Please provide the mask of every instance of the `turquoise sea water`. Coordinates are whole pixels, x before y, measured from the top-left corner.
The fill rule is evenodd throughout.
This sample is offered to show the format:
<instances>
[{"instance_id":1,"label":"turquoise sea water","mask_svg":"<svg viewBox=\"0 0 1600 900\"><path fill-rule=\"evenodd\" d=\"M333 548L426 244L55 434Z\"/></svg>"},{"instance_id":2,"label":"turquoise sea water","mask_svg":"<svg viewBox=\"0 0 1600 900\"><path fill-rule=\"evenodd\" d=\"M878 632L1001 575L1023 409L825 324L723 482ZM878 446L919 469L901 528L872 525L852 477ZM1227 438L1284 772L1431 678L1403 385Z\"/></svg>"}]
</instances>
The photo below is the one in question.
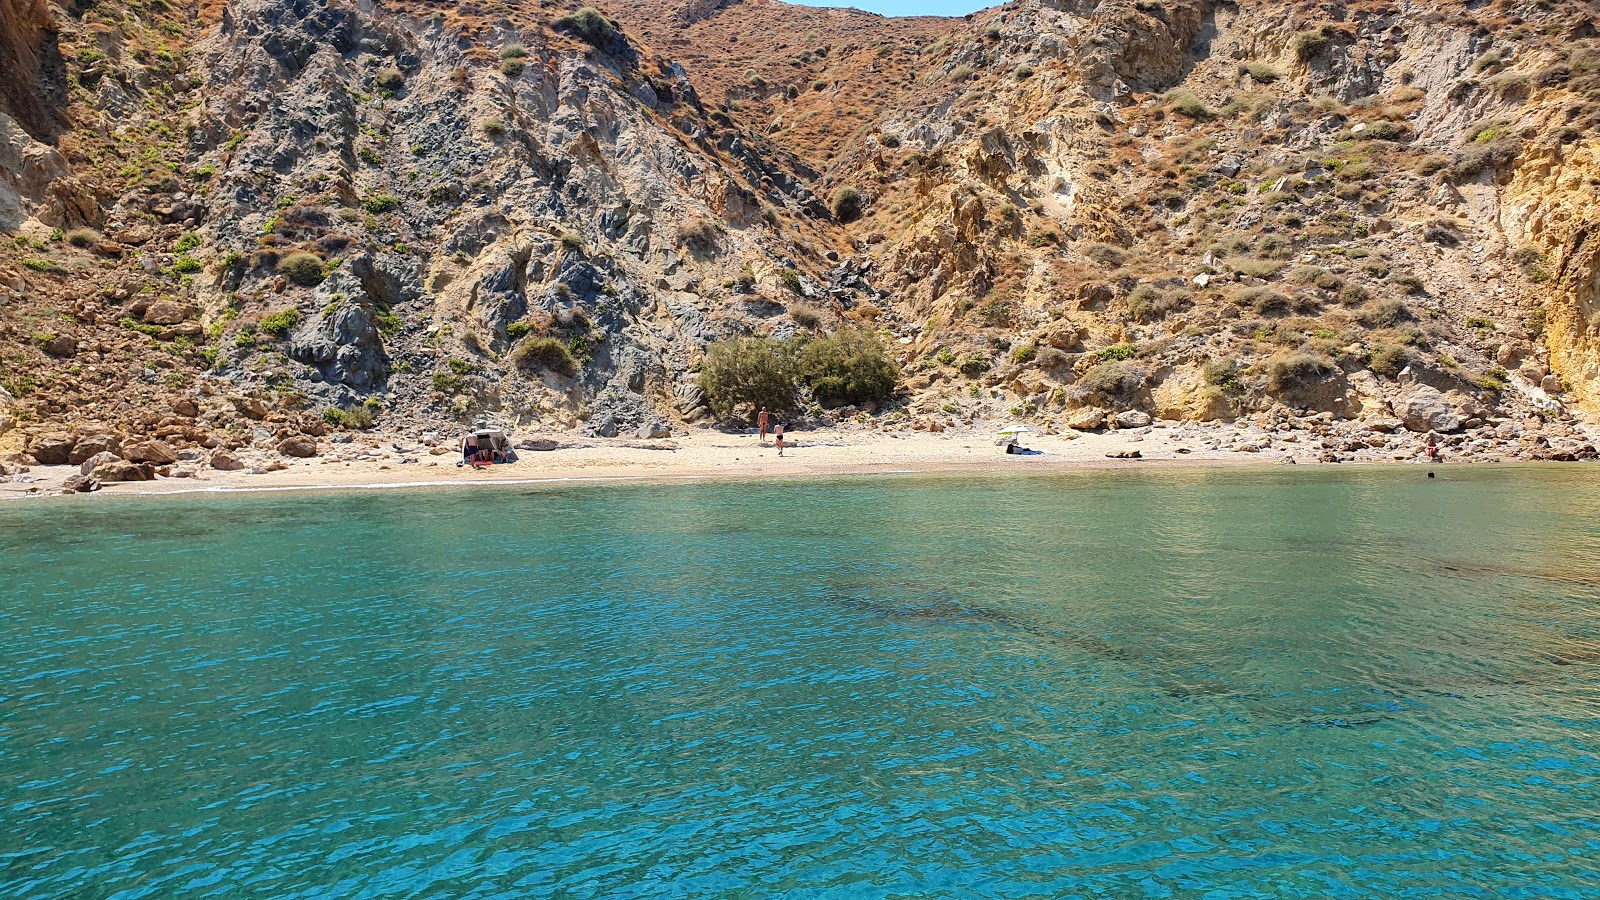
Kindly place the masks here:
<instances>
[{"instance_id":1,"label":"turquoise sea water","mask_svg":"<svg viewBox=\"0 0 1600 900\"><path fill-rule=\"evenodd\" d=\"M1407 469L1102 472L1019 478L904 478L644 486L486 489L0 504L0 897L1337 897L1600 898L1600 469L1442 467L1437 481Z\"/></svg>"}]
</instances>

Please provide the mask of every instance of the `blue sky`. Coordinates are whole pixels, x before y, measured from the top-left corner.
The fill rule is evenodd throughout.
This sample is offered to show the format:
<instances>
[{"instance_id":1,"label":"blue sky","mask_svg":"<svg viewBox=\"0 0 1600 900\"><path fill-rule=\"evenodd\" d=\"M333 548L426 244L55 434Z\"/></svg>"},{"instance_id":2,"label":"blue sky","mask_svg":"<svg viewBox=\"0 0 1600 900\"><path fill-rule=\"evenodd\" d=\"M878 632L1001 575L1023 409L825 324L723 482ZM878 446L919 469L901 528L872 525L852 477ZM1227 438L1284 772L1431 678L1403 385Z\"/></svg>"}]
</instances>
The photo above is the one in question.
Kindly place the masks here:
<instances>
[{"instance_id":1,"label":"blue sky","mask_svg":"<svg viewBox=\"0 0 1600 900\"><path fill-rule=\"evenodd\" d=\"M917 2L910 0L788 0L788 2L817 7L852 7L887 16L935 15L944 16L959 16L998 4L1001 0L982 2L978 0L924 0Z\"/></svg>"}]
</instances>

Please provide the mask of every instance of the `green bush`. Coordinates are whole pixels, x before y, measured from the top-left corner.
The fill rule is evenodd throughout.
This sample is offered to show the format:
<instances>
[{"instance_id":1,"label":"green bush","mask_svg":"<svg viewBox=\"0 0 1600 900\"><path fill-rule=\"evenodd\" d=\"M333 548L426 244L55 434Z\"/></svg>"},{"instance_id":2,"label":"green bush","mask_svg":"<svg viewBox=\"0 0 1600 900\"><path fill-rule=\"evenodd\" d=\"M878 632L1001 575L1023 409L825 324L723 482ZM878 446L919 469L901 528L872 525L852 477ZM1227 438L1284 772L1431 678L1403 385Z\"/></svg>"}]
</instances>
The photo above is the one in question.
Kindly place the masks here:
<instances>
[{"instance_id":1,"label":"green bush","mask_svg":"<svg viewBox=\"0 0 1600 900\"><path fill-rule=\"evenodd\" d=\"M203 271L203 266L198 260L186 255L178 255L174 261L172 269L175 273L184 274L193 274Z\"/></svg>"},{"instance_id":2,"label":"green bush","mask_svg":"<svg viewBox=\"0 0 1600 900\"><path fill-rule=\"evenodd\" d=\"M89 248L99 243L102 238L101 233L91 228L78 228L67 232L64 237L65 241L72 246L80 248Z\"/></svg>"},{"instance_id":3,"label":"green bush","mask_svg":"<svg viewBox=\"0 0 1600 900\"><path fill-rule=\"evenodd\" d=\"M1323 54L1332 46L1333 30L1328 26L1324 26L1320 29L1305 31L1296 36L1294 43L1297 57L1302 62L1308 62Z\"/></svg>"},{"instance_id":4,"label":"green bush","mask_svg":"<svg viewBox=\"0 0 1600 900\"><path fill-rule=\"evenodd\" d=\"M512 352L512 361L523 372L532 374L542 370L547 370L566 377L571 377L577 374L578 364L567 345L554 337L540 337L522 343Z\"/></svg>"},{"instance_id":5,"label":"green bush","mask_svg":"<svg viewBox=\"0 0 1600 900\"><path fill-rule=\"evenodd\" d=\"M260 331L276 336L281 336L287 333L300 319L300 313L297 309L289 308L267 316L262 319L259 325Z\"/></svg>"},{"instance_id":6,"label":"green bush","mask_svg":"<svg viewBox=\"0 0 1600 900\"><path fill-rule=\"evenodd\" d=\"M1203 366L1202 375L1206 383L1219 388L1228 393L1237 393L1242 391L1242 385L1239 380L1239 368L1232 359L1214 359L1209 361Z\"/></svg>"},{"instance_id":7,"label":"green bush","mask_svg":"<svg viewBox=\"0 0 1600 900\"><path fill-rule=\"evenodd\" d=\"M190 231L182 234L175 244L173 249L175 253L181 254L186 253L201 246L202 241L197 233Z\"/></svg>"},{"instance_id":8,"label":"green bush","mask_svg":"<svg viewBox=\"0 0 1600 900\"><path fill-rule=\"evenodd\" d=\"M1412 360L1411 352L1404 346L1388 344L1380 344L1373 348L1369 357L1368 368L1378 374L1393 378L1397 376Z\"/></svg>"},{"instance_id":9,"label":"green bush","mask_svg":"<svg viewBox=\"0 0 1600 900\"><path fill-rule=\"evenodd\" d=\"M987 356L980 354L971 354L961 359L956 366L959 372L969 378L974 378L990 370L993 366L993 361Z\"/></svg>"},{"instance_id":10,"label":"green bush","mask_svg":"<svg viewBox=\"0 0 1600 900\"><path fill-rule=\"evenodd\" d=\"M1100 363L1086 371L1077 383L1079 387L1091 394L1107 399L1124 399L1138 392L1144 385L1146 376L1144 372L1132 363L1122 360L1112 360Z\"/></svg>"},{"instance_id":11,"label":"green bush","mask_svg":"<svg viewBox=\"0 0 1600 900\"><path fill-rule=\"evenodd\" d=\"M400 198L385 194L375 194L362 198L362 206L369 213L376 215L398 208L401 204Z\"/></svg>"},{"instance_id":12,"label":"green bush","mask_svg":"<svg viewBox=\"0 0 1600 900\"><path fill-rule=\"evenodd\" d=\"M1101 361L1121 361L1131 359L1135 353L1134 345L1124 343L1110 346L1099 351L1098 356Z\"/></svg>"},{"instance_id":13,"label":"green bush","mask_svg":"<svg viewBox=\"0 0 1600 900\"><path fill-rule=\"evenodd\" d=\"M518 321L510 323L506 327L506 331L508 338L514 341L526 336L531 330L531 325L527 322Z\"/></svg>"},{"instance_id":14,"label":"green bush","mask_svg":"<svg viewBox=\"0 0 1600 900\"><path fill-rule=\"evenodd\" d=\"M1372 302L1362 309L1358 316L1359 322L1370 328L1392 328L1403 323L1415 320L1415 316L1407 304L1401 301L1394 299Z\"/></svg>"},{"instance_id":15,"label":"green bush","mask_svg":"<svg viewBox=\"0 0 1600 900\"><path fill-rule=\"evenodd\" d=\"M1030 340L1022 343L1013 348L1011 356L1014 361L1020 364L1026 364L1033 361L1038 355L1038 346L1036 342Z\"/></svg>"},{"instance_id":16,"label":"green bush","mask_svg":"<svg viewBox=\"0 0 1600 900\"><path fill-rule=\"evenodd\" d=\"M1271 66L1262 62L1250 62L1245 65L1245 70L1252 79L1261 84L1269 84L1278 80L1281 76L1279 72Z\"/></svg>"},{"instance_id":17,"label":"green bush","mask_svg":"<svg viewBox=\"0 0 1600 900\"><path fill-rule=\"evenodd\" d=\"M1114 246L1104 243L1092 242L1080 248L1080 252L1089 259L1102 265L1114 267L1122 265L1126 256L1124 251Z\"/></svg>"},{"instance_id":18,"label":"green bush","mask_svg":"<svg viewBox=\"0 0 1600 900\"><path fill-rule=\"evenodd\" d=\"M577 33L592 44L597 46L609 43L617 36L616 25L609 20L597 9L591 6L584 6L574 13L557 19L554 26Z\"/></svg>"},{"instance_id":19,"label":"green bush","mask_svg":"<svg viewBox=\"0 0 1600 900\"><path fill-rule=\"evenodd\" d=\"M1327 357L1319 354L1301 352L1275 358L1268 362L1267 371L1269 387L1275 392L1284 392L1327 377L1337 370L1335 363Z\"/></svg>"},{"instance_id":20,"label":"green bush","mask_svg":"<svg viewBox=\"0 0 1600 900\"><path fill-rule=\"evenodd\" d=\"M799 353L799 377L820 403L832 406L884 400L892 394L899 374L897 368L885 353L875 333L865 328L852 327L804 344Z\"/></svg>"},{"instance_id":21,"label":"green bush","mask_svg":"<svg viewBox=\"0 0 1600 900\"><path fill-rule=\"evenodd\" d=\"M859 218L864 207L864 197L858 189L850 185L845 185L837 189L832 196L831 205L831 210L835 219L841 222L849 222Z\"/></svg>"},{"instance_id":22,"label":"green bush","mask_svg":"<svg viewBox=\"0 0 1600 900\"><path fill-rule=\"evenodd\" d=\"M400 69L391 66L380 70L375 77L375 83L381 90L396 91L403 87L405 82L405 75Z\"/></svg>"},{"instance_id":23,"label":"green bush","mask_svg":"<svg viewBox=\"0 0 1600 900\"><path fill-rule=\"evenodd\" d=\"M325 276L324 261L315 255L304 251L297 251L282 258L277 265L277 270L299 286L313 287L321 283Z\"/></svg>"},{"instance_id":24,"label":"green bush","mask_svg":"<svg viewBox=\"0 0 1600 900\"><path fill-rule=\"evenodd\" d=\"M788 290L796 294L801 294L803 290L801 279L798 272L791 268L785 268L779 272L779 281Z\"/></svg>"},{"instance_id":25,"label":"green bush","mask_svg":"<svg viewBox=\"0 0 1600 900\"><path fill-rule=\"evenodd\" d=\"M125 328L150 336L155 336L161 334L165 329L161 326L141 323L130 317L123 317L120 321L120 325Z\"/></svg>"},{"instance_id":26,"label":"green bush","mask_svg":"<svg viewBox=\"0 0 1600 900\"><path fill-rule=\"evenodd\" d=\"M513 43L505 46L499 51L499 58L503 60L517 58L523 58L527 56L527 51L520 43Z\"/></svg>"},{"instance_id":27,"label":"green bush","mask_svg":"<svg viewBox=\"0 0 1600 900\"><path fill-rule=\"evenodd\" d=\"M501 61L499 67L502 74L509 78L518 78L524 71L527 65L522 58L506 58Z\"/></svg>"},{"instance_id":28,"label":"green bush","mask_svg":"<svg viewBox=\"0 0 1600 900\"><path fill-rule=\"evenodd\" d=\"M333 407L322 410L321 417L324 422L331 426L355 429L363 429L370 428L374 421L373 410L366 406L361 406L348 409Z\"/></svg>"},{"instance_id":29,"label":"green bush","mask_svg":"<svg viewBox=\"0 0 1600 900\"><path fill-rule=\"evenodd\" d=\"M1201 119L1215 115L1193 92L1186 89L1175 89L1165 94L1164 99L1169 109L1190 118Z\"/></svg>"},{"instance_id":30,"label":"green bush","mask_svg":"<svg viewBox=\"0 0 1600 900\"><path fill-rule=\"evenodd\" d=\"M795 406L797 382L796 362L791 346L768 338L748 337L719 341L711 344L702 363L698 381L710 407L720 415L728 415L741 405L759 408L764 406L775 411L787 411Z\"/></svg>"},{"instance_id":31,"label":"green bush","mask_svg":"<svg viewBox=\"0 0 1600 900\"><path fill-rule=\"evenodd\" d=\"M789 306L788 313L791 319L802 328L813 331L821 322L822 314L820 310L810 304L802 302L797 302Z\"/></svg>"},{"instance_id":32,"label":"green bush","mask_svg":"<svg viewBox=\"0 0 1600 900\"><path fill-rule=\"evenodd\" d=\"M1547 318L1547 311L1543 306L1531 312L1525 321L1525 326L1531 334L1534 340L1540 339L1546 330Z\"/></svg>"},{"instance_id":33,"label":"green bush","mask_svg":"<svg viewBox=\"0 0 1600 900\"><path fill-rule=\"evenodd\" d=\"M64 274L66 270L57 264L49 260L34 258L21 260L22 265L31 270L47 274Z\"/></svg>"},{"instance_id":34,"label":"green bush","mask_svg":"<svg viewBox=\"0 0 1600 900\"><path fill-rule=\"evenodd\" d=\"M1190 303L1190 296L1187 291L1180 289L1161 291L1150 285L1142 285L1131 293L1128 300L1129 315L1136 321L1142 323L1151 323L1161 320L1171 313Z\"/></svg>"},{"instance_id":35,"label":"green bush","mask_svg":"<svg viewBox=\"0 0 1600 900\"><path fill-rule=\"evenodd\" d=\"M433 373L432 378L432 383L435 390L448 394L460 393L465 386L467 377L475 373L476 369L468 360L452 357L445 361L446 370Z\"/></svg>"}]
</instances>

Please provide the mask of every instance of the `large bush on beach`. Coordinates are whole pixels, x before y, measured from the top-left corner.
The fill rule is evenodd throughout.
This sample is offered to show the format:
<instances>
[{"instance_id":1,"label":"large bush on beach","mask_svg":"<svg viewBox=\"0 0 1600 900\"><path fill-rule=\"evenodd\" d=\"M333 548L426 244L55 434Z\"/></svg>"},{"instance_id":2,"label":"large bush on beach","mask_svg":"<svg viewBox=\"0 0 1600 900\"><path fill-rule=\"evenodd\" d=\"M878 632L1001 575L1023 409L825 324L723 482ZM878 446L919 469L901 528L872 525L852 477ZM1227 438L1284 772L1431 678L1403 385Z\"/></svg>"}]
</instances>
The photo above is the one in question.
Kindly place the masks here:
<instances>
[{"instance_id":1,"label":"large bush on beach","mask_svg":"<svg viewBox=\"0 0 1600 900\"><path fill-rule=\"evenodd\" d=\"M743 403L758 408L764 406L776 411L786 411L794 408L797 388L795 352L790 344L763 337L747 337L715 342L708 348L699 377L699 384L711 409L719 415L728 415Z\"/></svg>"},{"instance_id":2,"label":"large bush on beach","mask_svg":"<svg viewBox=\"0 0 1600 900\"><path fill-rule=\"evenodd\" d=\"M788 411L795 408L798 388L804 384L819 402L830 406L886 400L892 393L900 372L888 357L874 332L864 327L849 327L822 338L781 341L763 337L750 337L716 342L709 347L698 380L711 409L726 416L742 405Z\"/></svg>"},{"instance_id":3,"label":"large bush on beach","mask_svg":"<svg viewBox=\"0 0 1600 900\"><path fill-rule=\"evenodd\" d=\"M815 398L824 405L832 406L885 400L892 394L899 374L896 366L886 355L876 334L866 328L852 327L803 344L799 356L800 378L811 390Z\"/></svg>"}]
</instances>

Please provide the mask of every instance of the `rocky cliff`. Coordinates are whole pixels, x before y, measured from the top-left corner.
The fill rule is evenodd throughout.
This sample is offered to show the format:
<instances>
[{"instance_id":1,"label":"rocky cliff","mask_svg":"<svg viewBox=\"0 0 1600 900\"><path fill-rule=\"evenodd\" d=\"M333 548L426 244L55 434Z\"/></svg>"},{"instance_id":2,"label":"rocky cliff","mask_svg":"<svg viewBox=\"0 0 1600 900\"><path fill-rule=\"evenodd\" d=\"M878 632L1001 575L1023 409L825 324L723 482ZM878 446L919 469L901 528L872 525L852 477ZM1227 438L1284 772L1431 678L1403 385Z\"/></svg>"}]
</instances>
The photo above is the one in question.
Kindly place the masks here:
<instances>
[{"instance_id":1,"label":"rocky cliff","mask_svg":"<svg viewBox=\"0 0 1600 900\"><path fill-rule=\"evenodd\" d=\"M609 434L708 420L692 372L707 343L722 337L866 323L878 330L905 373L897 400L884 410L810 410L808 415L934 429L1014 416L1052 427L1092 428L1147 417L1252 423L1313 436L1332 454L1383 456L1434 430L1469 454L1570 455L1600 394L1595 223L1600 92L1597 4L1096 0L1022 0L961 19L893 19L758 0L718 3L638 0L583 12L530 5L263 0L138 4L105 0L88 8L11 4L0 15L0 59L32 81L0 97L0 453L75 434L157 439L216 450L365 427L411 432L491 416L519 426Z\"/></svg>"}]
</instances>

